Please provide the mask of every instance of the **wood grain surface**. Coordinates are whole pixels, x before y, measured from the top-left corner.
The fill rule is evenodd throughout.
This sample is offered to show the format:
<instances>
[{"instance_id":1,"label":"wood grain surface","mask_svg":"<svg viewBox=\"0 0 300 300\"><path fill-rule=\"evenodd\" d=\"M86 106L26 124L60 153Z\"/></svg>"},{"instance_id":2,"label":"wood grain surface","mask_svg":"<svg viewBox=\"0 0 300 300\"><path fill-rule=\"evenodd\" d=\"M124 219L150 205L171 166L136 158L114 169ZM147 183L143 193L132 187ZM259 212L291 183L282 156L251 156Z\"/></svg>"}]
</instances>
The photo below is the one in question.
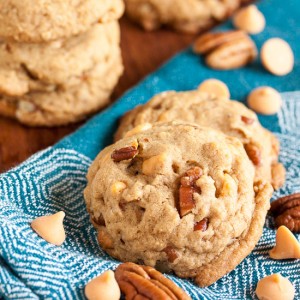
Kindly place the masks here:
<instances>
[{"instance_id":1,"label":"wood grain surface","mask_svg":"<svg viewBox=\"0 0 300 300\"><path fill-rule=\"evenodd\" d=\"M177 33L164 29L154 32L145 32L125 18L121 19L122 42L121 40L122 53L125 67L125 71L116 88L112 96L113 101L118 98L129 88L135 85L145 76L156 69L169 58L192 42L195 37L191 35L185 35ZM34 153L51 145L52 145L66 135L72 132L83 123L67 126L48 129L49 128L31 128L20 125L18 122L0 116L0 173L9 169L17 165Z\"/></svg>"}]
</instances>

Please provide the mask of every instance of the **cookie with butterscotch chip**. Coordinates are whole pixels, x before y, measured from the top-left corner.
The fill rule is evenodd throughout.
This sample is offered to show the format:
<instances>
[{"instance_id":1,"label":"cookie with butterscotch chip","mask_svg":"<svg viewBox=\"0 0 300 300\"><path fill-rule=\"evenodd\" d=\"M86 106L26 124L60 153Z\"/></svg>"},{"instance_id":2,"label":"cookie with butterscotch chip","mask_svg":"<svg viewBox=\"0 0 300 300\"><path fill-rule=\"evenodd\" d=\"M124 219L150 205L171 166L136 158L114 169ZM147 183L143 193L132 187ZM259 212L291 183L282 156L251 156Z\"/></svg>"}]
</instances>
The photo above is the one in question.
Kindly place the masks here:
<instances>
[{"instance_id":1,"label":"cookie with butterscotch chip","mask_svg":"<svg viewBox=\"0 0 300 300\"><path fill-rule=\"evenodd\" d=\"M242 142L246 151L256 170L256 177L259 181L260 178L270 181L275 189L279 188L284 184L285 178L285 170L283 165L278 162L279 148L279 142L274 134L262 127L255 113L240 102L230 100L218 97L217 96L199 91L177 92L171 91L159 94L143 105L137 107L125 115L122 119L115 136L116 140L129 134L133 130L142 129L143 123L148 126L152 123L159 122L178 121L176 120L192 122L202 126L207 126L219 130L228 135L239 138Z\"/></svg>"},{"instance_id":2,"label":"cookie with butterscotch chip","mask_svg":"<svg viewBox=\"0 0 300 300\"><path fill-rule=\"evenodd\" d=\"M90 168L87 176L88 184L84 192L87 209L90 214L92 222L98 233L98 241L102 248L112 256L123 261L143 263L164 271L174 271L179 277L193 277L200 286L208 286L232 270L251 252L261 235L272 191L271 185L267 182L255 182L255 170L247 155L241 142L236 138L227 136L218 131L194 124L173 122L174 123L156 123L152 127L124 138L101 151Z\"/></svg>"}]
</instances>

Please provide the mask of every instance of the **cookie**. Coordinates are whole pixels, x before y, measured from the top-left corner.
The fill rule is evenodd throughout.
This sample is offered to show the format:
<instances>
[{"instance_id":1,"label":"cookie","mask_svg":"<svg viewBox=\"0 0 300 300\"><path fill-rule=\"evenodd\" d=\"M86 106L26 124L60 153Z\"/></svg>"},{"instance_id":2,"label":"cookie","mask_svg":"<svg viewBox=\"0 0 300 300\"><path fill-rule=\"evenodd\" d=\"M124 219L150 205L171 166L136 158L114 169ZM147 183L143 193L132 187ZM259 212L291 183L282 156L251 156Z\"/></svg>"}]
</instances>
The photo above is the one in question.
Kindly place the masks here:
<instances>
[{"instance_id":1,"label":"cookie","mask_svg":"<svg viewBox=\"0 0 300 300\"><path fill-rule=\"evenodd\" d=\"M265 179L271 182L274 188L279 188L285 182L285 170L282 164L278 163L279 147L279 142L273 134L261 126L255 113L239 102L225 99L219 99L214 96L199 91L179 92L166 92L158 95L143 106L139 106L125 115L122 119L117 132L115 136L116 140L122 137L129 131L136 127L146 123L163 122L178 120L192 122L205 126L220 130L226 134L239 138L242 142L249 157L256 169L256 177Z\"/></svg>"},{"instance_id":2,"label":"cookie","mask_svg":"<svg viewBox=\"0 0 300 300\"><path fill-rule=\"evenodd\" d=\"M20 97L26 94L36 92L50 92L59 89L67 89L73 86L79 85L88 72L96 65L110 55L111 49L119 45L120 41L120 31L118 23L116 21L105 24L97 24L93 26L85 33L67 39L63 39L53 42L37 44L29 43L21 43L5 41L0 41L0 93L7 96Z\"/></svg>"},{"instance_id":3,"label":"cookie","mask_svg":"<svg viewBox=\"0 0 300 300\"><path fill-rule=\"evenodd\" d=\"M163 0L165 1L157 0L125 0L126 10L126 14L133 20L140 24L145 30L154 30L164 25L166 25L182 32L192 33L196 33L209 27L216 23L226 19L236 9L241 5L241 0L208 1L200 0Z\"/></svg>"},{"instance_id":4,"label":"cookie","mask_svg":"<svg viewBox=\"0 0 300 300\"><path fill-rule=\"evenodd\" d=\"M63 89L59 88L52 91L44 92L34 92L18 97L12 97L0 95L0 115L12 117L24 124L31 126L53 126L64 125L84 119L92 113L95 112L109 103L109 98L123 70L121 55L119 46L110 47L110 54L106 56L96 65L82 77L80 83L67 89Z\"/></svg>"},{"instance_id":5,"label":"cookie","mask_svg":"<svg viewBox=\"0 0 300 300\"><path fill-rule=\"evenodd\" d=\"M124 10L124 5L122 0L66 0L36 0L33 2L30 0L2 0L0 7L0 37L21 42L44 42L73 36L88 30L90 26L99 23L105 23L119 18L122 14Z\"/></svg>"},{"instance_id":6,"label":"cookie","mask_svg":"<svg viewBox=\"0 0 300 300\"><path fill-rule=\"evenodd\" d=\"M271 185L267 182L254 183L255 170L247 156L242 144L237 138L226 136L219 131L189 123L156 123L149 129L120 140L101 151L91 166L87 175L88 183L84 193L87 207L91 220L98 232L98 240L102 248L112 256L123 261L139 262L166 271L174 271L179 277L195 277L196 283L202 286L208 286L235 268L253 249L261 234L272 191Z\"/></svg>"}]
</instances>

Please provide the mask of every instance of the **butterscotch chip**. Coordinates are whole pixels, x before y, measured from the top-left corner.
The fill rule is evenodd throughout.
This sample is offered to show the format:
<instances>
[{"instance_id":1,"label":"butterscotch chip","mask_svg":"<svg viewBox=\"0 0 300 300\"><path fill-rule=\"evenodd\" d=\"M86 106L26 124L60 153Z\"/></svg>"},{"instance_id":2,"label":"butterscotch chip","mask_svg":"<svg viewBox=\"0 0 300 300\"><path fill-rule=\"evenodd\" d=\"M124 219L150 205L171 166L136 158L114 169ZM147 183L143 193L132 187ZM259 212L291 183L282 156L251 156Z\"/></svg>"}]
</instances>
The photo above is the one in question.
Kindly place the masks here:
<instances>
[{"instance_id":1,"label":"butterscotch chip","mask_svg":"<svg viewBox=\"0 0 300 300\"><path fill-rule=\"evenodd\" d=\"M295 295L295 289L291 282L286 278L282 276L278 273L279 274L273 274L262 279L258 282L256 290L256 294L259 300L293 300Z\"/></svg>"},{"instance_id":2,"label":"butterscotch chip","mask_svg":"<svg viewBox=\"0 0 300 300\"><path fill-rule=\"evenodd\" d=\"M65 240L66 237L64 228L63 224L63 220L65 216L65 212L61 211L57 213L52 215L39 217L32 221L31 226L34 231L42 238L48 242L55 245L59 246L62 245Z\"/></svg>"},{"instance_id":3,"label":"butterscotch chip","mask_svg":"<svg viewBox=\"0 0 300 300\"><path fill-rule=\"evenodd\" d=\"M163 154L156 155L144 161L142 167L142 172L143 174L151 176L151 175L155 175L164 168L165 165L167 161L167 157L166 153L161 153Z\"/></svg>"},{"instance_id":4,"label":"butterscotch chip","mask_svg":"<svg viewBox=\"0 0 300 300\"><path fill-rule=\"evenodd\" d=\"M111 191L113 195L117 195L119 194L127 187L125 183L121 181L118 181L114 183L111 187Z\"/></svg>"},{"instance_id":5,"label":"butterscotch chip","mask_svg":"<svg viewBox=\"0 0 300 300\"><path fill-rule=\"evenodd\" d=\"M119 300L121 296L121 294L119 286L116 280L115 279L114 272L110 270L108 270L99 276L93 279L89 282L87 284L85 287L85 296L86 296L88 300Z\"/></svg>"},{"instance_id":6,"label":"butterscotch chip","mask_svg":"<svg viewBox=\"0 0 300 300\"><path fill-rule=\"evenodd\" d=\"M253 90L249 95L247 101L249 107L258 113L264 114L267 115L271 115L276 113L280 110L282 103L282 99L280 95L276 90L272 88L267 86L263 86Z\"/></svg>"},{"instance_id":7,"label":"butterscotch chip","mask_svg":"<svg viewBox=\"0 0 300 300\"><path fill-rule=\"evenodd\" d=\"M266 21L264 15L257 9L256 5L250 5L246 7L241 9L234 15L233 19L233 23L236 28L239 29L243 30L251 34L256 34L261 32L264 30Z\"/></svg>"},{"instance_id":8,"label":"butterscotch chip","mask_svg":"<svg viewBox=\"0 0 300 300\"><path fill-rule=\"evenodd\" d=\"M299 242L288 228L284 226L280 226L277 231L276 238L276 245L269 253L270 257L274 259L300 259L300 244Z\"/></svg>"},{"instance_id":9,"label":"butterscotch chip","mask_svg":"<svg viewBox=\"0 0 300 300\"><path fill-rule=\"evenodd\" d=\"M220 98L224 98L229 99L230 97L230 93L228 88L226 84L223 82L219 80L215 79L209 79L204 81L199 85L198 90L202 92L205 92Z\"/></svg>"},{"instance_id":10,"label":"butterscotch chip","mask_svg":"<svg viewBox=\"0 0 300 300\"><path fill-rule=\"evenodd\" d=\"M292 50L289 44L285 41L279 38L273 38L266 41L262 47L261 52L261 60L264 67L270 72L275 75L281 76L285 75L289 73L293 70L294 64L294 55Z\"/></svg>"}]
</instances>

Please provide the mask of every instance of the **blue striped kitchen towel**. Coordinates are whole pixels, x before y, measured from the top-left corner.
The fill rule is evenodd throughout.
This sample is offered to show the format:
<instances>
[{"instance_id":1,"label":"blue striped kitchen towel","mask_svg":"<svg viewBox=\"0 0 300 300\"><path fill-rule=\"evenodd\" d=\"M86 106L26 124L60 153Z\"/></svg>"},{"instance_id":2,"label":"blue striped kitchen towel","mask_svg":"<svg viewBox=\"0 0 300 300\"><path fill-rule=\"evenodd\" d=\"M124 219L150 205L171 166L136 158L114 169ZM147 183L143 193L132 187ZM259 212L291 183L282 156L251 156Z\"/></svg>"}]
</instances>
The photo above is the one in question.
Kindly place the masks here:
<instances>
[{"instance_id":1,"label":"blue striped kitchen towel","mask_svg":"<svg viewBox=\"0 0 300 300\"><path fill-rule=\"evenodd\" d=\"M108 256L97 244L95 231L89 221L82 194L86 183L85 175L91 162L102 148L112 142L112 136L120 116L138 104L145 102L156 93L167 90L192 90L204 79L212 77L219 78L228 84L234 99L244 101L246 94L253 88L263 85L270 85L281 91L284 100L283 107L279 114L269 117L260 117L262 124L275 133L281 141L282 148L280 158L287 169L287 181L284 187L275 193L274 198L295 192L300 192L300 132L300 91L300 64L300 5L298 0L289 0L284 3L280 0L266 0L258 5L266 16L268 27L264 32L254 37L259 49L265 39L272 37L281 37L288 41L294 50L296 61L294 72L284 77L276 77L264 71L258 60L252 65L242 69L223 72L208 69L198 57L189 49L178 55L127 93L111 107L96 116L80 129L54 146L36 154L20 166L0 176L0 298L7 299L84 299L83 286L91 279L105 270L115 268L119 262ZM272 273L279 272L290 279L296 287L298 300L300 297L300 262L292 260L284 261L269 260L268 251L274 245L275 231L266 223L263 235L254 251L232 272L207 288L198 288L192 281L180 279L174 276L169 277L187 291L193 299L251 299L255 297L255 289L258 279ZM67 239L60 248L47 243L31 230L30 225L31 220L39 216L54 213L60 210L66 211L65 224ZM230 28L230 22L221 27Z\"/></svg>"}]
</instances>

